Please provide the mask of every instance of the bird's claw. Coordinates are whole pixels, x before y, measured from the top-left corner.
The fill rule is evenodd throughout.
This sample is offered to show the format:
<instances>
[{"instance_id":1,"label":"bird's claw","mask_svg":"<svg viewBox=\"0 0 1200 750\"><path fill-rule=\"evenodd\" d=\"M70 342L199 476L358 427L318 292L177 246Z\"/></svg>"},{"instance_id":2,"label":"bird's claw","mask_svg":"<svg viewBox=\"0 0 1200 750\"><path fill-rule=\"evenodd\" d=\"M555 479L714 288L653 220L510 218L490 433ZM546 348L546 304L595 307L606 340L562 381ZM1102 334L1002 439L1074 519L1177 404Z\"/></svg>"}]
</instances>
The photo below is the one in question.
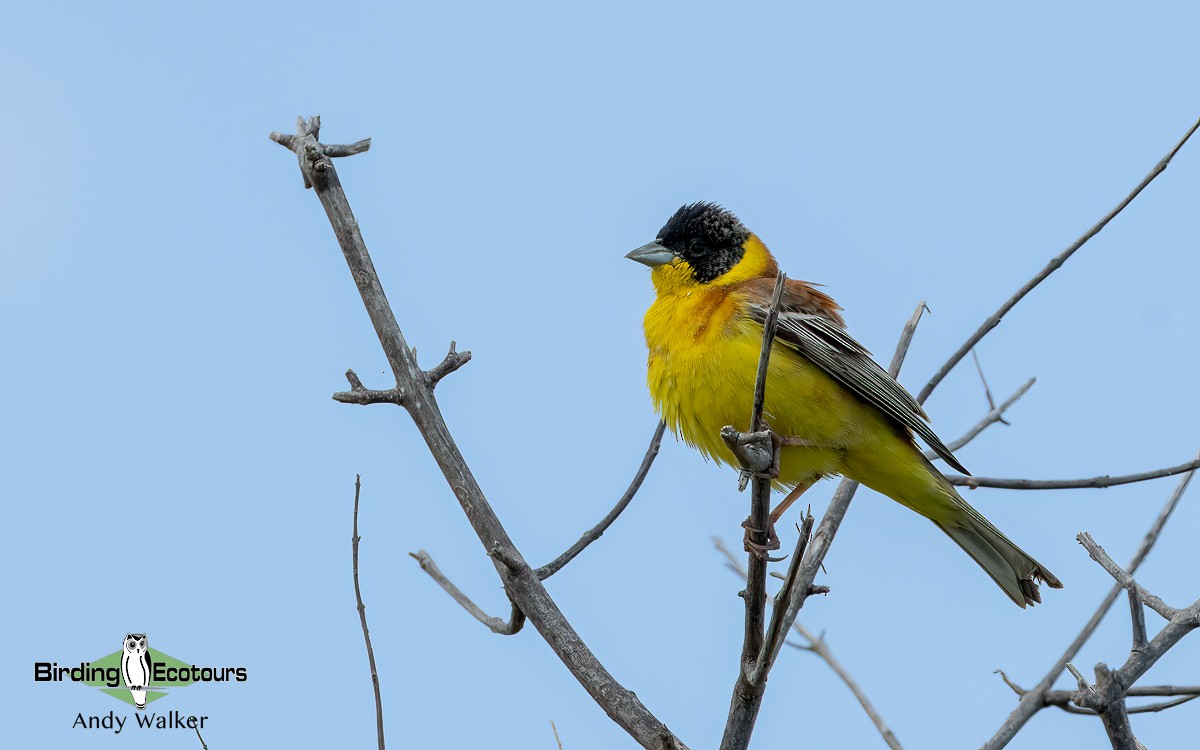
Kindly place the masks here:
<instances>
[{"instance_id":1,"label":"bird's claw","mask_svg":"<svg viewBox=\"0 0 1200 750\"><path fill-rule=\"evenodd\" d=\"M766 537L765 543L760 543L753 540L750 535L764 533L764 530L755 528L751 525L750 519L748 518L741 524L745 530L744 539L744 548L747 552L756 556L765 562L778 562L784 560L787 556L777 557L770 556L769 552L780 549L781 543L775 531L773 522L769 520L765 531Z\"/></svg>"}]
</instances>

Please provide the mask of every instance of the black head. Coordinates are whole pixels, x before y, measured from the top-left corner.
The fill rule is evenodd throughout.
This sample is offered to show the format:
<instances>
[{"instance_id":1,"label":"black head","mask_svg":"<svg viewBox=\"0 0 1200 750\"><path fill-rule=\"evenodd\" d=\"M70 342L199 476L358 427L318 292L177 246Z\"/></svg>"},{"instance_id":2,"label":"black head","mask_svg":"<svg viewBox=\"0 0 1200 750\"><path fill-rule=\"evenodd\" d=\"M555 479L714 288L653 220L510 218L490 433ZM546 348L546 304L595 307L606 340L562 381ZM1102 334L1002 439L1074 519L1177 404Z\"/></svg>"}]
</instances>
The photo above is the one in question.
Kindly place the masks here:
<instances>
[{"instance_id":1,"label":"black head","mask_svg":"<svg viewBox=\"0 0 1200 750\"><path fill-rule=\"evenodd\" d=\"M733 268L741 259L744 254L743 244L751 234L733 213L714 203L696 202L681 207L667 222L657 235L657 241L685 261L692 267L696 281L702 283L710 282Z\"/></svg>"}]
</instances>

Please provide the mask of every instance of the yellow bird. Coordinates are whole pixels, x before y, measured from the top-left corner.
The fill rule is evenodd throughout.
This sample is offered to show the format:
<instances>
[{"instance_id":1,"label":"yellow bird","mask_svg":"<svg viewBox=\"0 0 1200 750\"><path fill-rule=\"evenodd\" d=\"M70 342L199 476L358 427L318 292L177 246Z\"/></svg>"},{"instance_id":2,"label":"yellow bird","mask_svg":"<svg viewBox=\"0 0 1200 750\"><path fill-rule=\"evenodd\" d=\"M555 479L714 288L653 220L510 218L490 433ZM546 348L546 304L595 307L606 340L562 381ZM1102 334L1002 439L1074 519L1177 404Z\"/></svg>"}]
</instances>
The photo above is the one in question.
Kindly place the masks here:
<instances>
[{"instance_id":1,"label":"yellow bird","mask_svg":"<svg viewBox=\"0 0 1200 750\"><path fill-rule=\"evenodd\" d=\"M914 432L954 469L967 472L929 426L923 408L846 332L839 305L808 282L787 280L767 378L764 417L776 435L800 439L781 448L776 486L793 490L771 515L772 523L805 490L824 476L843 474L927 517L969 554L1015 603L1022 607L1041 602L1037 580L1059 589L1062 583L969 505L916 447ZM747 432L762 335L778 267L768 248L729 211L713 203L695 203L681 207L658 233L656 240L626 255L651 268L656 297L645 317L645 336L649 351L648 382L653 404L670 428L712 460L737 466L736 459L719 434L725 424Z\"/></svg>"}]
</instances>

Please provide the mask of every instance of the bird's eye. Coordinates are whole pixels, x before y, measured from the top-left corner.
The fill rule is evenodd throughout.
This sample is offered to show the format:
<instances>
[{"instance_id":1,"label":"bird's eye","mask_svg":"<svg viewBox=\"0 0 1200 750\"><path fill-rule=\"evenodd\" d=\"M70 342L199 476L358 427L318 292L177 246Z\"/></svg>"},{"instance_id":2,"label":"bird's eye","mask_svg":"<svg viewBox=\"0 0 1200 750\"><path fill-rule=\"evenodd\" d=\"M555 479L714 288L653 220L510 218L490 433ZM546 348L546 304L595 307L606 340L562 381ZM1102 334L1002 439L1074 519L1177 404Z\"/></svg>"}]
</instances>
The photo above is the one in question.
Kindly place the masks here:
<instances>
[{"instance_id":1,"label":"bird's eye","mask_svg":"<svg viewBox=\"0 0 1200 750\"><path fill-rule=\"evenodd\" d=\"M689 254L695 257L701 257L705 255L709 249L706 243L701 238L693 238L689 243L688 248Z\"/></svg>"}]
</instances>

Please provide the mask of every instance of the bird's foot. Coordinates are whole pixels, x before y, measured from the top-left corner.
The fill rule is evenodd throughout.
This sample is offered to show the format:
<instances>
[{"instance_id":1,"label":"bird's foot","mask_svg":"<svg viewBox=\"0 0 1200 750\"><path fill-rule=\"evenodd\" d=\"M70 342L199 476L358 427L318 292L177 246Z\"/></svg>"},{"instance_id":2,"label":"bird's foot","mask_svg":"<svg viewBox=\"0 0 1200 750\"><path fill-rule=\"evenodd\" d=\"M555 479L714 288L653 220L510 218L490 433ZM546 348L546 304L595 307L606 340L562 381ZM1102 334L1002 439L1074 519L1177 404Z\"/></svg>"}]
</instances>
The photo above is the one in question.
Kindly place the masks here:
<instances>
[{"instance_id":1,"label":"bird's foot","mask_svg":"<svg viewBox=\"0 0 1200 750\"><path fill-rule=\"evenodd\" d=\"M766 538L765 543L755 542L751 535L763 534L764 530L755 528L751 524L751 519L747 518L741 525L745 529L744 538L744 549L765 562L778 562L784 560L787 556L777 557L770 557L769 552L780 549L781 544L774 527L774 522L769 519L765 532Z\"/></svg>"}]
</instances>

